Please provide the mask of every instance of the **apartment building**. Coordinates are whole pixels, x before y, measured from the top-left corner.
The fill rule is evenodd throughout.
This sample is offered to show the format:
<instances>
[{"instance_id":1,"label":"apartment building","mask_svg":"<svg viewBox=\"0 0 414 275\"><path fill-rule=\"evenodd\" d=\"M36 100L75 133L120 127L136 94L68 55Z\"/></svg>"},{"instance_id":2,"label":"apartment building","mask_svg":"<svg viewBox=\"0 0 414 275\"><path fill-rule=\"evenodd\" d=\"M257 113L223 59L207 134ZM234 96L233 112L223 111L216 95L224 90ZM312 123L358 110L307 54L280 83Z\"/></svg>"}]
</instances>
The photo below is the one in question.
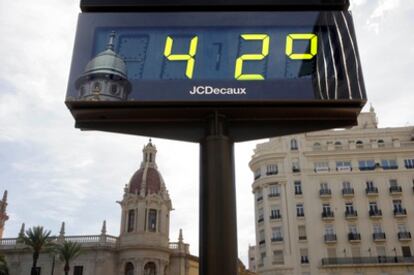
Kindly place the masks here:
<instances>
[{"instance_id":1,"label":"apartment building","mask_svg":"<svg viewBox=\"0 0 414 275\"><path fill-rule=\"evenodd\" d=\"M265 143L257 145L249 165L254 175L253 189L255 206L256 245L249 248L249 268L259 274L266 275L286 274L305 275L314 274L403 275L414 274L413 242L411 234L414 230L414 127L379 128L375 112L373 108L369 112L360 114L357 126L343 130L331 130L274 138Z\"/></svg>"}]
</instances>

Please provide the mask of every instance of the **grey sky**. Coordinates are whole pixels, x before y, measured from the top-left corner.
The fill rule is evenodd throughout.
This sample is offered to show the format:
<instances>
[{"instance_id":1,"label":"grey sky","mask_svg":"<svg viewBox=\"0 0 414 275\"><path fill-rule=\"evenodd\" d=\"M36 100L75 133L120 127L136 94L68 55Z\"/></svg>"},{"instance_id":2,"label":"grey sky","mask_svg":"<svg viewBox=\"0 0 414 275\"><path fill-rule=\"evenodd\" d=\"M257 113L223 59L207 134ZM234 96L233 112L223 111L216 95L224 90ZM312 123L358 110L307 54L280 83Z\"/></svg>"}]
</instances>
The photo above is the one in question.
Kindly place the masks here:
<instances>
[{"instance_id":1,"label":"grey sky","mask_svg":"<svg viewBox=\"0 0 414 275\"><path fill-rule=\"evenodd\" d=\"M57 233L63 220L67 225L67 234L98 234L103 220L107 220L109 234L119 234L120 218L120 207L114 202L121 199L123 187L140 164L142 148L149 138L94 132L81 132L73 128L73 120L63 103L69 69L78 10L78 1L36 0L0 1L0 122L0 192L9 189L9 220L6 226L6 237L16 237L23 221L29 226L42 225ZM354 16L368 95L377 110L381 126L386 127L414 124L413 92L414 38L414 0L354 0L352 9ZM179 228L183 228L185 241L189 242L193 254L198 255L198 145L181 142L153 139L159 152L157 161L173 201L174 210L171 216L171 241L177 240ZM237 186L239 255L246 262L248 244L255 242L254 227L253 198L251 192L252 175L247 166L255 144L259 141L236 144L236 182Z\"/></svg>"}]
</instances>

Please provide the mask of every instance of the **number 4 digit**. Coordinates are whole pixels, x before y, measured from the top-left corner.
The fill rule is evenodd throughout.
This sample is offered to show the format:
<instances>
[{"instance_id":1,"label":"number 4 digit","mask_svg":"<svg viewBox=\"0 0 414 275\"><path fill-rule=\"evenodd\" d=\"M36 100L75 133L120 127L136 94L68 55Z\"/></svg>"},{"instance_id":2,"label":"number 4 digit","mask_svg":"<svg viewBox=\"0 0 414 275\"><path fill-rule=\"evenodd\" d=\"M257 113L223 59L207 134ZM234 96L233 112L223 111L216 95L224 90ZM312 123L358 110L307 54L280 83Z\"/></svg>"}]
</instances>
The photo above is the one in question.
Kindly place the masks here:
<instances>
[{"instance_id":1,"label":"number 4 digit","mask_svg":"<svg viewBox=\"0 0 414 275\"><path fill-rule=\"evenodd\" d=\"M190 79L192 79L194 70L195 62L194 56L196 55L198 40L198 36L193 37L190 42L189 53L187 54L172 54L173 40L169 35L166 40L164 52L164 56L170 61L187 61L186 72L185 71L186 76Z\"/></svg>"}]
</instances>

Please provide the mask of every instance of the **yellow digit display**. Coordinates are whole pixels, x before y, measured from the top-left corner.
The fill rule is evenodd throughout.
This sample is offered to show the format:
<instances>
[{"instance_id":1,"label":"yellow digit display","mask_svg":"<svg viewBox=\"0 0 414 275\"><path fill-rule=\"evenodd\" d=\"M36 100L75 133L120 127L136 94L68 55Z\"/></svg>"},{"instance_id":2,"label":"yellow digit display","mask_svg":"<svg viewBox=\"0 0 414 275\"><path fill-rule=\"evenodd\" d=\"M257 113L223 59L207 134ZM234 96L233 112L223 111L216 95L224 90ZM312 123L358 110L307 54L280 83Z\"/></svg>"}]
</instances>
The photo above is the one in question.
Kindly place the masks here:
<instances>
[{"instance_id":1,"label":"yellow digit display","mask_svg":"<svg viewBox=\"0 0 414 275\"><path fill-rule=\"evenodd\" d=\"M185 71L186 76L190 79L192 79L194 70L195 62L194 56L196 55L198 42L198 36L193 37L190 42L190 45L188 54L172 54L173 43L173 39L169 35L166 40L164 52L164 56L170 61L187 61L186 72Z\"/></svg>"},{"instance_id":2,"label":"yellow digit display","mask_svg":"<svg viewBox=\"0 0 414 275\"><path fill-rule=\"evenodd\" d=\"M245 54L236 59L235 74L235 79L240 80L264 80L264 76L260 74L243 74L243 61L253 61L262 60L268 55L269 51L270 37L266 34L244 34L240 36L245 40L257 40L262 41L262 50L261 54Z\"/></svg>"},{"instance_id":3,"label":"yellow digit display","mask_svg":"<svg viewBox=\"0 0 414 275\"><path fill-rule=\"evenodd\" d=\"M317 53L318 49L318 39L317 35L313 34L290 34L287 36L286 43L286 55L290 57L290 59L295 60L309 60L313 58ZM310 42L310 52L308 53L293 53L293 49L294 41L296 40L309 40Z\"/></svg>"}]
</instances>

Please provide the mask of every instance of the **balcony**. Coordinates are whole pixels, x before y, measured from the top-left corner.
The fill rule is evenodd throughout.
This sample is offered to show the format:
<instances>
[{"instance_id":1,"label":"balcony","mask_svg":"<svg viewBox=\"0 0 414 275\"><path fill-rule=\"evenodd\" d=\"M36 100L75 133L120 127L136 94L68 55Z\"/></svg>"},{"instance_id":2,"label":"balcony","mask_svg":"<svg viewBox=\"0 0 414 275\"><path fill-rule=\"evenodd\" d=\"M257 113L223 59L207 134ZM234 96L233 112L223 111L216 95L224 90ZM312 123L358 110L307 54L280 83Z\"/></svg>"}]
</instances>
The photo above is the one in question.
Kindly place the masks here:
<instances>
[{"instance_id":1,"label":"balcony","mask_svg":"<svg viewBox=\"0 0 414 275\"><path fill-rule=\"evenodd\" d=\"M283 242L283 237L279 236L280 237L275 237L271 238L271 242L274 243Z\"/></svg>"},{"instance_id":2,"label":"balcony","mask_svg":"<svg viewBox=\"0 0 414 275\"><path fill-rule=\"evenodd\" d=\"M262 202L263 200L263 196L259 196L261 197L257 197L256 201L258 202Z\"/></svg>"},{"instance_id":3,"label":"balcony","mask_svg":"<svg viewBox=\"0 0 414 275\"><path fill-rule=\"evenodd\" d=\"M308 256L301 256L301 264L309 264L309 260Z\"/></svg>"},{"instance_id":4,"label":"balcony","mask_svg":"<svg viewBox=\"0 0 414 275\"><path fill-rule=\"evenodd\" d=\"M327 173L331 170L330 169L329 167L318 167L314 169L314 172L317 173Z\"/></svg>"},{"instance_id":5,"label":"balcony","mask_svg":"<svg viewBox=\"0 0 414 275\"><path fill-rule=\"evenodd\" d=\"M352 188L343 188L342 191L342 195L345 197L353 197L354 195L354 189Z\"/></svg>"},{"instance_id":6,"label":"balcony","mask_svg":"<svg viewBox=\"0 0 414 275\"><path fill-rule=\"evenodd\" d=\"M348 172L352 171L352 167L350 166L339 166L335 169L339 172Z\"/></svg>"},{"instance_id":7,"label":"balcony","mask_svg":"<svg viewBox=\"0 0 414 275\"><path fill-rule=\"evenodd\" d=\"M373 241L376 242L382 242L386 240L386 234L382 232L377 232L379 233L373 233Z\"/></svg>"},{"instance_id":8,"label":"balcony","mask_svg":"<svg viewBox=\"0 0 414 275\"><path fill-rule=\"evenodd\" d=\"M267 171L266 174L266 176L277 175L278 173L278 171Z\"/></svg>"},{"instance_id":9,"label":"balcony","mask_svg":"<svg viewBox=\"0 0 414 275\"><path fill-rule=\"evenodd\" d=\"M393 212L394 213L394 217L399 218L405 218L407 215L407 210L404 208L395 208Z\"/></svg>"},{"instance_id":10,"label":"balcony","mask_svg":"<svg viewBox=\"0 0 414 275\"><path fill-rule=\"evenodd\" d=\"M321 215L322 216L322 220L328 221L329 220L333 220L334 218L334 212L332 211L323 211Z\"/></svg>"},{"instance_id":11,"label":"balcony","mask_svg":"<svg viewBox=\"0 0 414 275\"><path fill-rule=\"evenodd\" d=\"M350 211L345 211L345 218L348 220L352 220L357 218L358 216L357 211L355 210L348 210Z\"/></svg>"},{"instance_id":12,"label":"balcony","mask_svg":"<svg viewBox=\"0 0 414 275\"><path fill-rule=\"evenodd\" d=\"M260 242L259 240L259 245L264 245L265 244L265 240L261 240Z\"/></svg>"},{"instance_id":13,"label":"balcony","mask_svg":"<svg viewBox=\"0 0 414 275\"><path fill-rule=\"evenodd\" d=\"M299 236L299 241L306 241L307 240L307 236Z\"/></svg>"},{"instance_id":14,"label":"balcony","mask_svg":"<svg viewBox=\"0 0 414 275\"><path fill-rule=\"evenodd\" d=\"M295 195L303 195L303 194L302 190L295 190Z\"/></svg>"},{"instance_id":15,"label":"balcony","mask_svg":"<svg viewBox=\"0 0 414 275\"><path fill-rule=\"evenodd\" d=\"M336 234L326 234L325 233L324 238L325 243L335 243L337 242L337 238Z\"/></svg>"},{"instance_id":16,"label":"balcony","mask_svg":"<svg viewBox=\"0 0 414 275\"><path fill-rule=\"evenodd\" d=\"M385 170L395 170L399 168L398 165L388 165L386 166L382 166L382 169Z\"/></svg>"},{"instance_id":17,"label":"balcony","mask_svg":"<svg viewBox=\"0 0 414 275\"><path fill-rule=\"evenodd\" d=\"M366 191L366 195L369 196L377 196L378 194L378 188L376 187L368 187L364 190Z\"/></svg>"},{"instance_id":18,"label":"balcony","mask_svg":"<svg viewBox=\"0 0 414 275\"><path fill-rule=\"evenodd\" d=\"M402 187L400 186L391 186L389 189L390 194L393 195L398 195L402 194Z\"/></svg>"},{"instance_id":19,"label":"balcony","mask_svg":"<svg viewBox=\"0 0 414 275\"><path fill-rule=\"evenodd\" d=\"M398 235L398 239L401 241L410 241L411 239L411 233L408 231L404 231L406 232L399 232Z\"/></svg>"},{"instance_id":20,"label":"balcony","mask_svg":"<svg viewBox=\"0 0 414 275\"><path fill-rule=\"evenodd\" d=\"M382 217L382 211L380 209L376 209L374 210L370 210L369 213L370 218L377 219Z\"/></svg>"},{"instance_id":21,"label":"balcony","mask_svg":"<svg viewBox=\"0 0 414 275\"><path fill-rule=\"evenodd\" d=\"M257 222L260 223L264 222L264 218L262 217L258 219Z\"/></svg>"},{"instance_id":22,"label":"balcony","mask_svg":"<svg viewBox=\"0 0 414 275\"><path fill-rule=\"evenodd\" d=\"M414 265L414 257L393 257L380 256L376 257L357 257L335 258L322 258L322 267L344 266L348 265L349 266L364 266L371 265L375 266L380 265Z\"/></svg>"},{"instance_id":23,"label":"balcony","mask_svg":"<svg viewBox=\"0 0 414 275\"><path fill-rule=\"evenodd\" d=\"M269 196L267 197L272 198L276 198L280 197L280 193L271 193L267 195Z\"/></svg>"},{"instance_id":24,"label":"balcony","mask_svg":"<svg viewBox=\"0 0 414 275\"><path fill-rule=\"evenodd\" d=\"M297 217L299 218L303 218L305 216L304 212L297 212Z\"/></svg>"},{"instance_id":25,"label":"balcony","mask_svg":"<svg viewBox=\"0 0 414 275\"><path fill-rule=\"evenodd\" d=\"M292 172L294 173L298 173L302 170L299 168L292 168Z\"/></svg>"},{"instance_id":26,"label":"balcony","mask_svg":"<svg viewBox=\"0 0 414 275\"><path fill-rule=\"evenodd\" d=\"M361 237L360 233L348 233L348 241L350 241L352 243L360 242L361 241Z\"/></svg>"},{"instance_id":27,"label":"balcony","mask_svg":"<svg viewBox=\"0 0 414 275\"><path fill-rule=\"evenodd\" d=\"M324 188L326 189L321 189L319 190L319 194L320 198L330 198L332 194L332 193L331 189L328 189Z\"/></svg>"},{"instance_id":28,"label":"balcony","mask_svg":"<svg viewBox=\"0 0 414 275\"><path fill-rule=\"evenodd\" d=\"M272 215L270 216L270 220L279 220L283 217L282 216L281 214L275 214L277 215Z\"/></svg>"}]
</instances>

